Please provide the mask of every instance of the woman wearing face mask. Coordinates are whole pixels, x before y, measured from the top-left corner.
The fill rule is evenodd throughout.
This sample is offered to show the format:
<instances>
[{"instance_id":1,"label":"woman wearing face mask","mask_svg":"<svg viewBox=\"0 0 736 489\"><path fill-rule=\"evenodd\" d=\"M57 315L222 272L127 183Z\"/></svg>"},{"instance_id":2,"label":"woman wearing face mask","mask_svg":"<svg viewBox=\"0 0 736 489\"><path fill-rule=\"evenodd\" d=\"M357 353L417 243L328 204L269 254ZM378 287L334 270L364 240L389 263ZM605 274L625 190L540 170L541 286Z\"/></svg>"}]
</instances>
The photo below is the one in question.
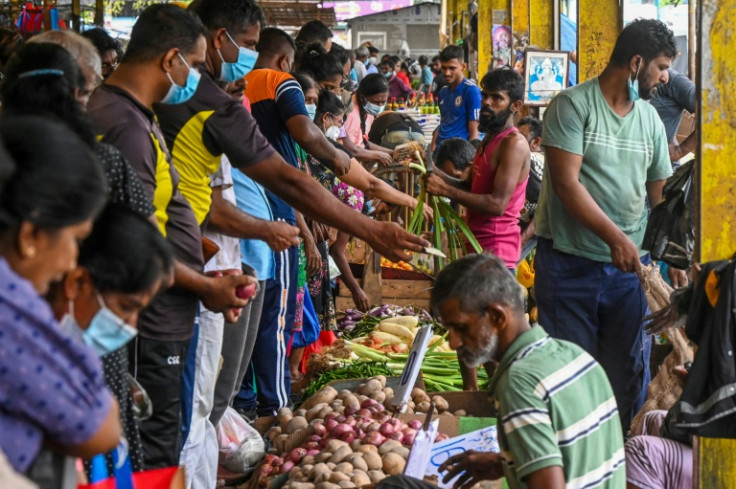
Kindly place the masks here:
<instances>
[{"instance_id":1,"label":"woman wearing face mask","mask_svg":"<svg viewBox=\"0 0 736 489\"><path fill-rule=\"evenodd\" d=\"M388 202L416 209L417 200L394 188L364 169L362 165L353 160L349 172L338 179L325 165L314 158L309 158L309 165L312 175L346 204L359 211L363 209L366 193L377 199ZM344 253L345 248L350 236L344 233L337 233L337 238L331 243L329 252L340 269L342 280L351 292L356 306L362 310L366 310L369 306L366 296L353 276ZM342 123L344 111L341 101L334 94L324 91L320 93L315 122L328 138L336 134ZM431 219L432 213L430 208L425 205L424 210L426 216ZM338 145L342 150L347 151L342 147Z\"/></svg>"},{"instance_id":2,"label":"woman wearing face mask","mask_svg":"<svg viewBox=\"0 0 736 489\"><path fill-rule=\"evenodd\" d=\"M92 232L80 247L77 267L65 275L63 280L53 286L48 298L63 331L94 349L102 357L120 350L136 335L136 326L138 314L165 284L172 270L173 260L170 246L152 223L128 208L110 203L95 221ZM125 438L128 443L131 466L134 471L143 470L143 455L130 396L118 397ZM124 370L106 378L113 392L129 391L127 375ZM113 471L112 455L107 454L108 470Z\"/></svg>"},{"instance_id":3,"label":"woman wearing face mask","mask_svg":"<svg viewBox=\"0 0 736 489\"><path fill-rule=\"evenodd\" d=\"M60 328L48 304L43 298L50 286L76 267L79 244L90 233L93 219L106 201L106 184L104 175L93 153L66 127L34 117L11 117L3 115L0 125L0 134L11 159L21 162L0 192L0 284L0 370L3 374L0 379L0 412L0 447L7 455L15 470L25 472L34 461L44 443L50 443L59 453L87 458L112 449L119 443L121 432L118 405L105 385L99 360L94 350L69 338Z\"/></svg>"}]
</instances>

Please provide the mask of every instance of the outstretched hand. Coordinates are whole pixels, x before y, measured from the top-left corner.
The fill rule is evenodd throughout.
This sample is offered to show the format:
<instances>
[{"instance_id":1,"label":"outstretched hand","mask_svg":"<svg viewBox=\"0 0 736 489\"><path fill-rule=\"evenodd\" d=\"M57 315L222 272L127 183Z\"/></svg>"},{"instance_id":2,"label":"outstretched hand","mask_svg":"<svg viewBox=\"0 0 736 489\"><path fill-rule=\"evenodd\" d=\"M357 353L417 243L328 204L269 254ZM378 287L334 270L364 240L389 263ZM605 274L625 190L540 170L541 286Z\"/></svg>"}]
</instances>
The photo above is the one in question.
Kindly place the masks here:
<instances>
[{"instance_id":1,"label":"outstretched hand","mask_svg":"<svg viewBox=\"0 0 736 489\"><path fill-rule=\"evenodd\" d=\"M446 484L459 475L459 477L454 485L454 489L468 489L477 483L486 480L496 480L503 476L502 462L503 458L500 454L491 452L478 452L470 450L452 457L447 460L438 468L439 472L447 472L442 482Z\"/></svg>"}]
</instances>

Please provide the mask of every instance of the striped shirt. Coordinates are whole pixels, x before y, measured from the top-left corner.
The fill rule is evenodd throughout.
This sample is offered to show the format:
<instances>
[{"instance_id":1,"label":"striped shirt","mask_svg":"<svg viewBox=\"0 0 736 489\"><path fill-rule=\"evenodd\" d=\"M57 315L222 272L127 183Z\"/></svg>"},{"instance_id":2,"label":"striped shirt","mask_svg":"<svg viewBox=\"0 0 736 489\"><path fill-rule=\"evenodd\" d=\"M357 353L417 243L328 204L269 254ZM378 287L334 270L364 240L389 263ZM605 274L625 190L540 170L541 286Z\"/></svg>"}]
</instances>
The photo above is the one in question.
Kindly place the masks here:
<instances>
[{"instance_id":1,"label":"striped shirt","mask_svg":"<svg viewBox=\"0 0 736 489\"><path fill-rule=\"evenodd\" d=\"M582 349L571 343L550 338L539 324L517 338L504 354L491 383L491 390L498 402L500 424L499 439L504 460L504 471L511 489L527 487L523 479L534 472L550 466L562 466L567 489L624 488L626 484L622 432L615 399L606 375L598 363Z\"/></svg>"}]
</instances>

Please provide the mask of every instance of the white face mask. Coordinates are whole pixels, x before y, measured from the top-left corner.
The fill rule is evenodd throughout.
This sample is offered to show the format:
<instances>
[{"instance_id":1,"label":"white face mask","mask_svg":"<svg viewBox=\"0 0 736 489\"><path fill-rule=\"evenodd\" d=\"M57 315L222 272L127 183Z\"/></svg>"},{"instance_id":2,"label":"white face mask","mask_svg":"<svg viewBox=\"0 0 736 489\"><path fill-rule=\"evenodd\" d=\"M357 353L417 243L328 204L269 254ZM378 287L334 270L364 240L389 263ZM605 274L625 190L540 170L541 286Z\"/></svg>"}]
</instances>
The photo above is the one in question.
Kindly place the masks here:
<instances>
[{"instance_id":1,"label":"white face mask","mask_svg":"<svg viewBox=\"0 0 736 489\"><path fill-rule=\"evenodd\" d=\"M305 105L308 115L313 122L316 114L316 105L314 104L307 104Z\"/></svg>"},{"instance_id":2,"label":"white face mask","mask_svg":"<svg viewBox=\"0 0 736 489\"><path fill-rule=\"evenodd\" d=\"M338 138L340 134L340 129L336 126L332 126L325 131L325 136L329 139L336 141Z\"/></svg>"}]
</instances>

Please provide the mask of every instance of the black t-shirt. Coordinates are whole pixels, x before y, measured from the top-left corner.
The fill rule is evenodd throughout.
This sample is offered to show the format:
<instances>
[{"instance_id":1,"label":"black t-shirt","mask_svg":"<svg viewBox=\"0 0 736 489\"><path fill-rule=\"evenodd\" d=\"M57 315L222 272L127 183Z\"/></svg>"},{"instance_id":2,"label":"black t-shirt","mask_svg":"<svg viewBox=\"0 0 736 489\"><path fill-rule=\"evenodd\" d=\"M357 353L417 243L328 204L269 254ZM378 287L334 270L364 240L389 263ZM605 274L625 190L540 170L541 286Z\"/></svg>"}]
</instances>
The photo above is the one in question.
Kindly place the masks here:
<instances>
[{"instance_id":1,"label":"black t-shirt","mask_svg":"<svg viewBox=\"0 0 736 489\"><path fill-rule=\"evenodd\" d=\"M112 85L103 85L96 90L90 99L88 112L103 143L107 143L117 148L136 172L148 196L153 202L159 229L172 245L176 257L179 261L197 271L201 272L203 268L201 233L191 208L178 189L179 175L173 165L163 136L152 111L142 105L126 91ZM157 295L139 317L138 328L140 336L161 341L181 341L191 337L199 298L193 292L177 287L173 287Z\"/></svg>"}]
</instances>

